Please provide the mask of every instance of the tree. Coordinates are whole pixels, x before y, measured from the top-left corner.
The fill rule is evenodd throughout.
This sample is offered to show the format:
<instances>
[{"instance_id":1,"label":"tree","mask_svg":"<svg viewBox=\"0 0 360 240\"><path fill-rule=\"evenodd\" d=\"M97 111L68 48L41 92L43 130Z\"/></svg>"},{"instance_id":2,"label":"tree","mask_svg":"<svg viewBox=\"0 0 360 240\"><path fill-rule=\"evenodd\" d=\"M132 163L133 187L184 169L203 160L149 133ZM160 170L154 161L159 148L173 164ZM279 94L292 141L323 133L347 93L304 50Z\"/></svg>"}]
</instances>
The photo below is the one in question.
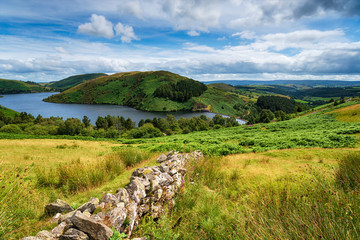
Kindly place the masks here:
<instances>
[{"instance_id":1,"label":"tree","mask_svg":"<svg viewBox=\"0 0 360 240\"><path fill-rule=\"evenodd\" d=\"M271 111L267 109L263 109L260 114L260 122L264 123L268 123L272 121L270 120L273 120L275 116Z\"/></svg>"},{"instance_id":2,"label":"tree","mask_svg":"<svg viewBox=\"0 0 360 240\"><path fill-rule=\"evenodd\" d=\"M90 119L86 116L84 116L82 120L83 125L84 123L84 125L86 129L89 125L90 127L91 122L90 124Z\"/></svg>"},{"instance_id":3,"label":"tree","mask_svg":"<svg viewBox=\"0 0 360 240\"><path fill-rule=\"evenodd\" d=\"M97 129L102 129L100 128L107 130L108 128L108 123L106 119L100 116L97 119L95 124L96 124Z\"/></svg>"},{"instance_id":4,"label":"tree","mask_svg":"<svg viewBox=\"0 0 360 240\"><path fill-rule=\"evenodd\" d=\"M144 125L145 123L146 122L142 119L141 119L138 124L138 127L140 127Z\"/></svg>"},{"instance_id":5,"label":"tree","mask_svg":"<svg viewBox=\"0 0 360 240\"><path fill-rule=\"evenodd\" d=\"M282 121L286 120L286 113L281 110L275 112L275 116L278 121Z\"/></svg>"}]
</instances>

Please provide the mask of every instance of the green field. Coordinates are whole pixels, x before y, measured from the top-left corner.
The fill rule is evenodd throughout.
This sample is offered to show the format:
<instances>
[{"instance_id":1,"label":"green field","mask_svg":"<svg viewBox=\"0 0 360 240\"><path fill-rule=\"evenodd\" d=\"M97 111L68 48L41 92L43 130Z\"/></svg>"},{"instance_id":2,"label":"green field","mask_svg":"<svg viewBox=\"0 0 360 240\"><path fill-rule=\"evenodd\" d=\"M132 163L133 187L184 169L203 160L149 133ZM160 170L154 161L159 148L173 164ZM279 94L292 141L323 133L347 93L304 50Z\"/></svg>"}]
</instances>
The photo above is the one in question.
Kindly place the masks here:
<instances>
[{"instance_id":1,"label":"green field","mask_svg":"<svg viewBox=\"0 0 360 240\"><path fill-rule=\"evenodd\" d=\"M156 222L146 216L136 231L135 236L147 236L151 239L351 239L358 239L360 234L360 201L359 190L360 154L359 139L360 127L357 120L350 121L341 116L353 116L360 108L358 100L334 106L330 105L322 111L317 112L285 121L196 132L146 139L119 139L96 141L77 140L84 137L78 136L73 139L49 139L45 136L30 136L37 139L27 139L30 135L7 133L0 133L0 188L0 239L18 239L25 236L34 235L42 229L50 229L54 226L44 214L43 209L44 205L58 198L64 199L75 207L88 200L90 196L101 197L103 192L113 191L128 184L132 170L137 166L154 165L158 155L171 149L188 152L199 149L206 154L206 158L198 162L189 163L187 181L183 190L177 197L175 207Z\"/></svg>"},{"instance_id":2,"label":"green field","mask_svg":"<svg viewBox=\"0 0 360 240\"><path fill-rule=\"evenodd\" d=\"M58 81L45 84L45 86L55 90L58 91L63 91L82 83L92 79L99 78L97 77L107 76L106 74L102 73L93 73L91 74L86 74L71 76L69 77Z\"/></svg>"}]
</instances>

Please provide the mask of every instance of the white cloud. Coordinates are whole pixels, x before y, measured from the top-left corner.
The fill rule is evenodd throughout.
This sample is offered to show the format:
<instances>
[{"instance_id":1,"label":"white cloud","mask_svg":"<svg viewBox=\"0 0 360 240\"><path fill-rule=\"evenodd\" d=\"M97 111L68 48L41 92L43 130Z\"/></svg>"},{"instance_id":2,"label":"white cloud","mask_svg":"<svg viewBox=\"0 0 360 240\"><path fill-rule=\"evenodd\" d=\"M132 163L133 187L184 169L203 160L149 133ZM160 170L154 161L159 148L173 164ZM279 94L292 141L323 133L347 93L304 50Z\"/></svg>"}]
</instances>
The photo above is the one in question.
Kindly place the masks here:
<instances>
[{"instance_id":1,"label":"white cloud","mask_svg":"<svg viewBox=\"0 0 360 240\"><path fill-rule=\"evenodd\" d=\"M232 37L234 37L238 36L243 39L248 39L250 40L255 39L256 35L255 33L247 30L244 31L240 32L239 32L232 34Z\"/></svg>"},{"instance_id":2,"label":"white cloud","mask_svg":"<svg viewBox=\"0 0 360 240\"><path fill-rule=\"evenodd\" d=\"M137 40L140 39L136 36L132 27L127 25L123 25L120 21L115 27L115 31L117 36L121 36L122 43L123 42L129 43L133 40Z\"/></svg>"},{"instance_id":3,"label":"white cloud","mask_svg":"<svg viewBox=\"0 0 360 240\"><path fill-rule=\"evenodd\" d=\"M144 14L142 5L139 0L129 0L122 2L118 7L120 13L123 14L128 14L133 15L140 19L144 20Z\"/></svg>"},{"instance_id":4,"label":"white cloud","mask_svg":"<svg viewBox=\"0 0 360 240\"><path fill-rule=\"evenodd\" d=\"M186 33L190 36L194 36L192 37L196 36L200 36L200 33L196 31L192 30L190 31L189 31Z\"/></svg>"},{"instance_id":5,"label":"white cloud","mask_svg":"<svg viewBox=\"0 0 360 240\"><path fill-rule=\"evenodd\" d=\"M60 53L65 54L71 54L69 52L62 47L54 47L55 50Z\"/></svg>"},{"instance_id":6,"label":"white cloud","mask_svg":"<svg viewBox=\"0 0 360 240\"><path fill-rule=\"evenodd\" d=\"M92 14L91 18L91 22L86 23L82 24L78 27L78 32L81 33L104 37L109 39L114 37L113 24L109 21L103 16L94 14Z\"/></svg>"}]
</instances>

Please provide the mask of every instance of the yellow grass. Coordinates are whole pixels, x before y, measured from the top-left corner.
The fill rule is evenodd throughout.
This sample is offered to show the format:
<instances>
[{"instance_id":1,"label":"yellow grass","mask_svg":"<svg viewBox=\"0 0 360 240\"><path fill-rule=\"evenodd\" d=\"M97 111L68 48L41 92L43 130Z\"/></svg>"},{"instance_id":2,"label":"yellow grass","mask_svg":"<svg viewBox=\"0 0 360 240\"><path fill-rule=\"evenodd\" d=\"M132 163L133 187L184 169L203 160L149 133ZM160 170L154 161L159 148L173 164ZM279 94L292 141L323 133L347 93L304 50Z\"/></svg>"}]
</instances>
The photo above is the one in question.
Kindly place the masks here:
<instances>
[{"instance_id":1,"label":"yellow grass","mask_svg":"<svg viewBox=\"0 0 360 240\"><path fill-rule=\"evenodd\" d=\"M353 105L335 110L329 113L333 113L335 116L337 120L345 122L360 122L360 104L357 104Z\"/></svg>"},{"instance_id":2,"label":"yellow grass","mask_svg":"<svg viewBox=\"0 0 360 240\"><path fill-rule=\"evenodd\" d=\"M112 152L112 147L121 145L107 142L85 141L76 140L46 139L35 139L13 140L0 140L0 162L1 164L17 166L25 166L33 164L40 166L50 167L58 164L80 159L81 161L88 162L95 161L108 153Z\"/></svg>"}]
</instances>

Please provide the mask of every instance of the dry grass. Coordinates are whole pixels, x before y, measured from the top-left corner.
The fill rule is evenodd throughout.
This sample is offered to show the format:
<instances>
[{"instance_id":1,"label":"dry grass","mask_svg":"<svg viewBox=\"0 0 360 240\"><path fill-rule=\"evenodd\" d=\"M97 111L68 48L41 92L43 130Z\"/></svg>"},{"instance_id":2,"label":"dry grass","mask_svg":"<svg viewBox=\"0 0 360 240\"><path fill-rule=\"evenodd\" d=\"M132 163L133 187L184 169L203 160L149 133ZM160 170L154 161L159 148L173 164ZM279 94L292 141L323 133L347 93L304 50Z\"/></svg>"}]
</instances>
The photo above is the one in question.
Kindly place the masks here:
<instances>
[{"instance_id":1,"label":"dry grass","mask_svg":"<svg viewBox=\"0 0 360 240\"><path fill-rule=\"evenodd\" d=\"M345 122L360 122L360 104L357 104L353 105L335 110L329 113L333 113L335 116L337 120Z\"/></svg>"},{"instance_id":2,"label":"dry grass","mask_svg":"<svg viewBox=\"0 0 360 240\"><path fill-rule=\"evenodd\" d=\"M11 140L0 140L0 162L5 165L24 166L34 164L37 166L46 167L50 167L60 163L64 163L79 160L86 162L96 161L100 157L109 153L112 152L112 147L120 145L118 144L103 142L89 141L69 140L53 139L49 140L37 139Z\"/></svg>"}]
</instances>

